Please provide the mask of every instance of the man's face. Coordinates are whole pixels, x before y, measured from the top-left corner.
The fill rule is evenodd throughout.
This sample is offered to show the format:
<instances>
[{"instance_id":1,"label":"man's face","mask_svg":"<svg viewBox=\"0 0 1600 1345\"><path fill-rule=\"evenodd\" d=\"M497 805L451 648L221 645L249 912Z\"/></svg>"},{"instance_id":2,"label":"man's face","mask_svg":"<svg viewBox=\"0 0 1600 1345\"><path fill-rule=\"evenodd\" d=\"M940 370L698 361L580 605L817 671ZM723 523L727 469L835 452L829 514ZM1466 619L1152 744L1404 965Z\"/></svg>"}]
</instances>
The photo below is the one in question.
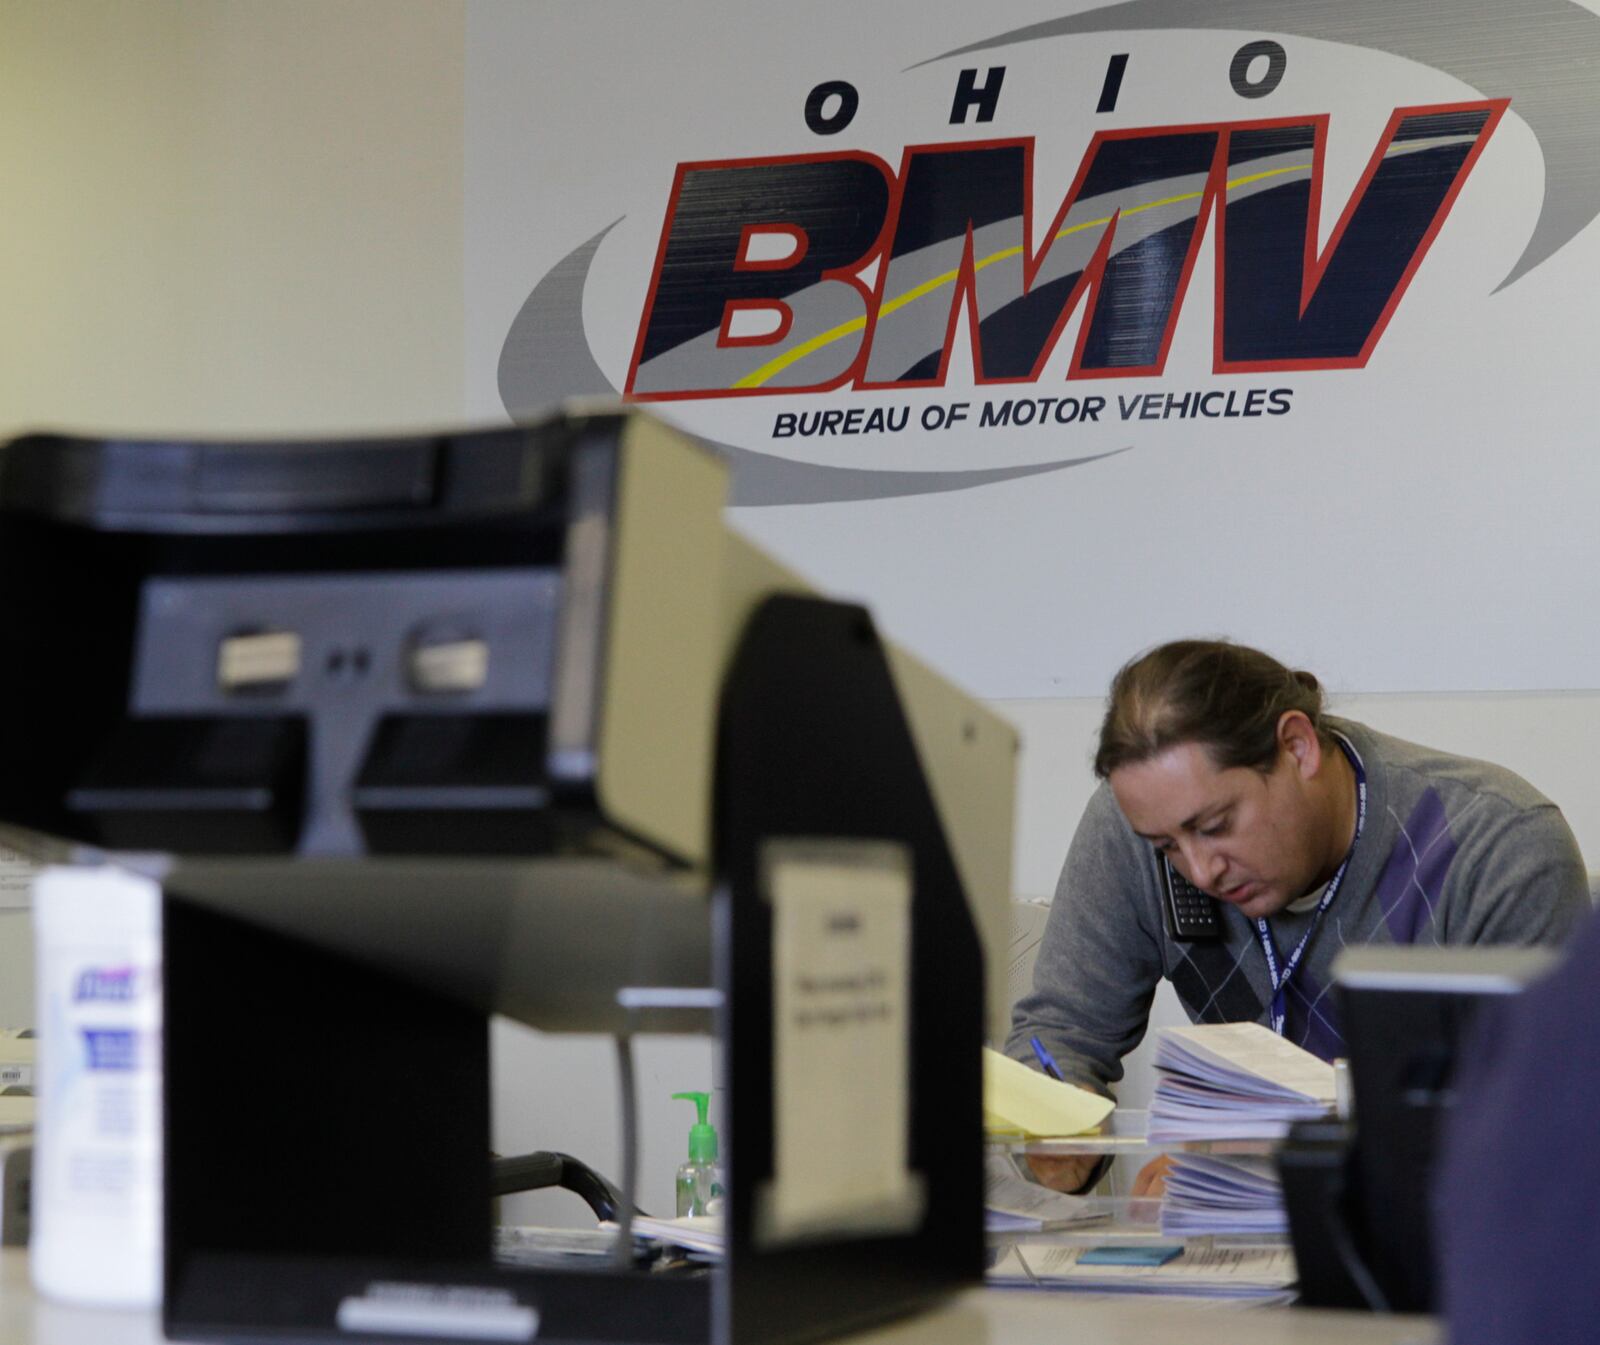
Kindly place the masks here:
<instances>
[{"instance_id":1,"label":"man's face","mask_svg":"<svg viewBox=\"0 0 1600 1345\"><path fill-rule=\"evenodd\" d=\"M1126 820L1192 883L1253 919L1274 914L1312 889L1319 874L1317 815L1298 760L1282 746L1269 773L1242 766L1219 770L1203 747L1185 742L1147 760L1117 768L1110 774L1110 785Z\"/></svg>"}]
</instances>

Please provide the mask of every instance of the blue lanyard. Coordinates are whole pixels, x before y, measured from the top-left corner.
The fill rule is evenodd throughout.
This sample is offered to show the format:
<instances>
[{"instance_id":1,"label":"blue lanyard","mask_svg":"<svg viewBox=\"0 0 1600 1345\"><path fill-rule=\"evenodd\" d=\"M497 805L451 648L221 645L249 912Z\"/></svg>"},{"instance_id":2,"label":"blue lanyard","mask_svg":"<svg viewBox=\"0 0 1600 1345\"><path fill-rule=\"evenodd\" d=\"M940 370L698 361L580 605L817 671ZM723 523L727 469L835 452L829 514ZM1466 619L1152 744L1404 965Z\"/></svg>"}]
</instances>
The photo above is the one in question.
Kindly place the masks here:
<instances>
[{"instance_id":1,"label":"blue lanyard","mask_svg":"<svg viewBox=\"0 0 1600 1345\"><path fill-rule=\"evenodd\" d=\"M1335 899L1363 830L1367 805L1367 780L1363 764L1354 749L1342 735L1335 737L1355 772L1358 806L1355 833L1349 850L1325 889L1311 922L1280 971L1279 957L1267 919L1263 917L1256 919L1256 928L1265 956L1274 993L1271 1009L1271 1028L1277 1034L1283 1036L1286 1022L1287 987L1315 933L1325 912Z\"/></svg>"}]
</instances>

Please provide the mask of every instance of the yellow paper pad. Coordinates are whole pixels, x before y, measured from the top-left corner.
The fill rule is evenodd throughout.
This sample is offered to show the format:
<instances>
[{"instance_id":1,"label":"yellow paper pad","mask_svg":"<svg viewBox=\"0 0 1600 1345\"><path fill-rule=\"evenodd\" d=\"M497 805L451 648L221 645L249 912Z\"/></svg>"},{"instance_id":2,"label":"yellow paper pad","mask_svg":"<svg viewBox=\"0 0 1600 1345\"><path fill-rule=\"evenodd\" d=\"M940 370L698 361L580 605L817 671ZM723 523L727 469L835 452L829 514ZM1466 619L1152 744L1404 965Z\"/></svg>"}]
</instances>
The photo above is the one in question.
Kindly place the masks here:
<instances>
[{"instance_id":1,"label":"yellow paper pad","mask_svg":"<svg viewBox=\"0 0 1600 1345\"><path fill-rule=\"evenodd\" d=\"M1092 1131L1114 1110L1114 1101L1054 1079L985 1047L984 1052L984 1106L986 1124L992 1120L1001 1128L1020 1131L1032 1139L1078 1135Z\"/></svg>"}]
</instances>

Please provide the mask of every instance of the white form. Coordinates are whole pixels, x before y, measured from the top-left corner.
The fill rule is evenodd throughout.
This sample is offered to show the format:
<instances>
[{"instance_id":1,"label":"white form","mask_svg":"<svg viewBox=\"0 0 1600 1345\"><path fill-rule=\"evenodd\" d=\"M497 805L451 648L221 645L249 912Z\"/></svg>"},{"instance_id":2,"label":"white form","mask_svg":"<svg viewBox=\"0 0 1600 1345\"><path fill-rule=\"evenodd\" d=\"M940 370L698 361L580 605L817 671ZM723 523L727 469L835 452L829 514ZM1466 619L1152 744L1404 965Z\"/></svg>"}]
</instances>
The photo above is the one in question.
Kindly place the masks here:
<instances>
[{"instance_id":1,"label":"white form","mask_svg":"<svg viewBox=\"0 0 1600 1345\"><path fill-rule=\"evenodd\" d=\"M1159 1294L1203 1295L1208 1297L1251 1298L1277 1294L1291 1286L1298 1278L1293 1255L1287 1248L1259 1248L1237 1249L1188 1245L1178 1257L1160 1265L1082 1264L1081 1257L1092 1249L1083 1246L1013 1247L986 1276L990 1284L1012 1284L1051 1288Z\"/></svg>"}]
</instances>

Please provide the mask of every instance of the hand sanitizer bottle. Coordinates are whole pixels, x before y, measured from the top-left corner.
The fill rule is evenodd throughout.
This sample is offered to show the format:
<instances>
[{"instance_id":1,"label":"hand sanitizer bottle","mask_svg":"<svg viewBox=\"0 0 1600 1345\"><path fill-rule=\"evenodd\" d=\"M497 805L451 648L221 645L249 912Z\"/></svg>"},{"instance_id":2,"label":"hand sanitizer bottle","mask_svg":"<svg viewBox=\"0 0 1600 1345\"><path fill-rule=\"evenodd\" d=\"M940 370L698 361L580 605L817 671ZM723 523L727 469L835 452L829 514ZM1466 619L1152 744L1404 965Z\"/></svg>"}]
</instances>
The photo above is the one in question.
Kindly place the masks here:
<instances>
[{"instance_id":1,"label":"hand sanitizer bottle","mask_svg":"<svg viewBox=\"0 0 1600 1345\"><path fill-rule=\"evenodd\" d=\"M676 1213L680 1217L721 1213L723 1191L720 1170L717 1165L718 1147L717 1132L707 1121L710 1094L703 1092L683 1092L672 1095L674 1099L690 1100L697 1105L697 1123L690 1128L688 1139L688 1159L676 1170Z\"/></svg>"},{"instance_id":2,"label":"hand sanitizer bottle","mask_svg":"<svg viewBox=\"0 0 1600 1345\"><path fill-rule=\"evenodd\" d=\"M146 1308L161 1302L162 1243L160 887L150 879L112 867L44 869L33 885L39 1029L38 1126L34 1159L31 1268L34 1285L44 1296L87 1305Z\"/></svg>"}]
</instances>

